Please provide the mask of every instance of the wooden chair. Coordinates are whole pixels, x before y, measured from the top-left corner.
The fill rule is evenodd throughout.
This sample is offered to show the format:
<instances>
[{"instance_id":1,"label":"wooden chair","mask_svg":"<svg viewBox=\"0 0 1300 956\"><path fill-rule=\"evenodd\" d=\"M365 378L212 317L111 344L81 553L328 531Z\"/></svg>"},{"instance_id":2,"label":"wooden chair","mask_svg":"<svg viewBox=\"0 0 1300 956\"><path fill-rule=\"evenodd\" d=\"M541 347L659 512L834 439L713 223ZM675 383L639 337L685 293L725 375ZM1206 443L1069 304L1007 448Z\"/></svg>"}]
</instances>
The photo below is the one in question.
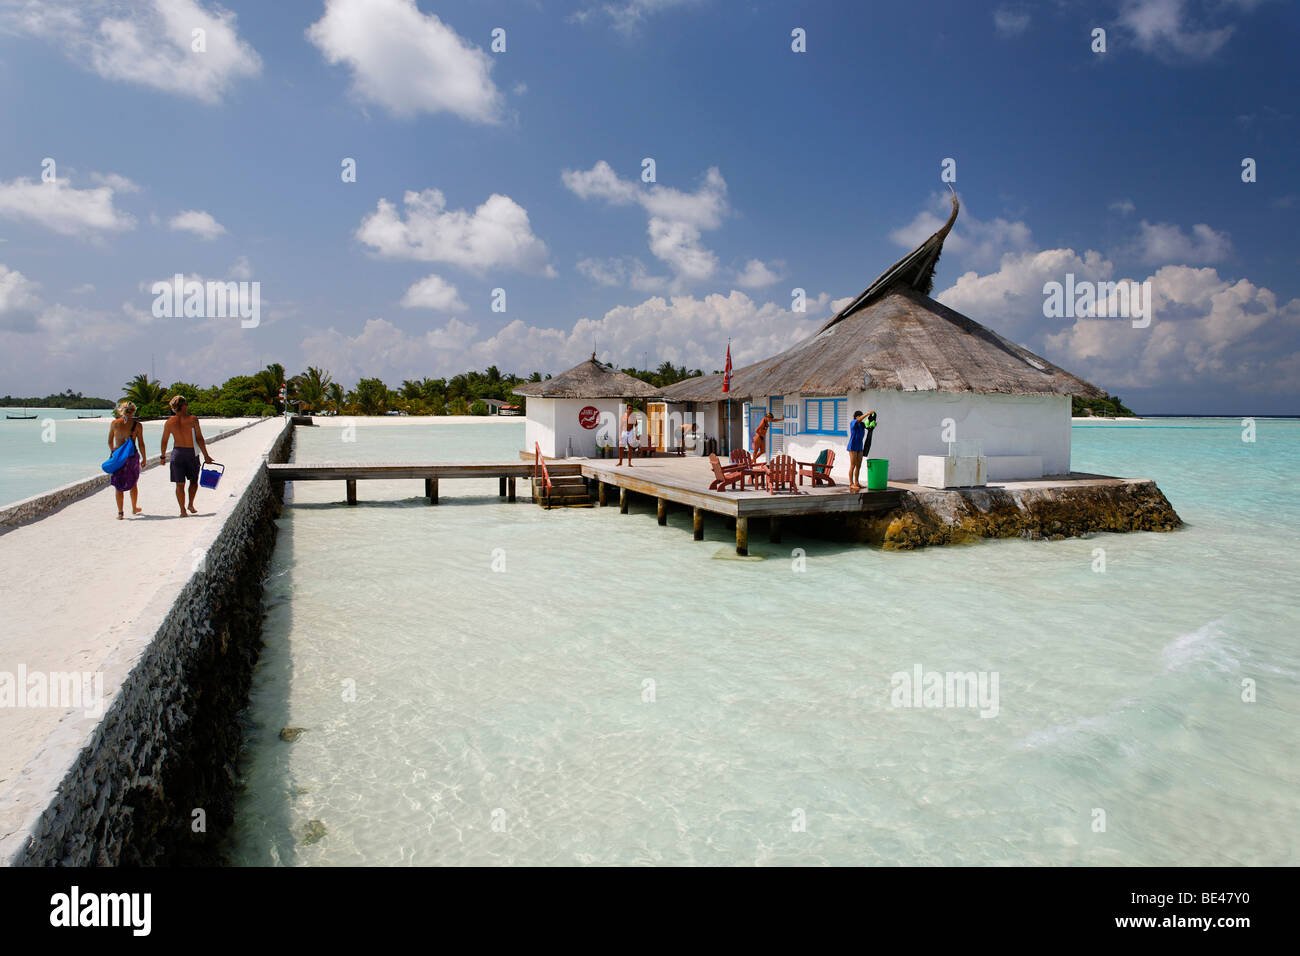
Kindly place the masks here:
<instances>
[{"instance_id":1,"label":"wooden chair","mask_svg":"<svg viewBox=\"0 0 1300 956\"><path fill-rule=\"evenodd\" d=\"M739 484L739 490L743 490L745 473L737 468L723 468L716 454L710 454L709 459L715 478L709 485L709 490L726 490Z\"/></svg>"},{"instance_id":2,"label":"wooden chair","mask_svg":"<svg viewBox=\"0 0 1300 956\"><path fill-rule=\"evenodd\" d=\"M756 465L752 455L749 451L742 449L737 449L730 452L731 467L742 469L744 473L751 481L755 488L761 487L765 484L766 468L762 465Z\"/></svg>"},{"instance_id":3,"label":"wooden chair","mask_svg":"<svg viewBox=\"0 0 1300 956\"><path fill-rule=\"evenodd\" d=\"M787 489L792 493L796 494L800 493L796 484L798 465L791 456L782 454L774 457L766 467L767 490L770 494L774 494L781 489Z\"/></svg>"},{"instance_id":4,"label":"wooden chair","mask_svg":"<svg viewBox=\"0 0 1300 956\"><path fill-rule=\"evenodd\" d=\"M814 462L797 462L799 469L799 484L802 485L805 477L811 479L814 488L822 485L835 486L835 482L830 473L833 466L835 454L834 449L825 449L819 454Z\"/></svg>"}]
</instances>

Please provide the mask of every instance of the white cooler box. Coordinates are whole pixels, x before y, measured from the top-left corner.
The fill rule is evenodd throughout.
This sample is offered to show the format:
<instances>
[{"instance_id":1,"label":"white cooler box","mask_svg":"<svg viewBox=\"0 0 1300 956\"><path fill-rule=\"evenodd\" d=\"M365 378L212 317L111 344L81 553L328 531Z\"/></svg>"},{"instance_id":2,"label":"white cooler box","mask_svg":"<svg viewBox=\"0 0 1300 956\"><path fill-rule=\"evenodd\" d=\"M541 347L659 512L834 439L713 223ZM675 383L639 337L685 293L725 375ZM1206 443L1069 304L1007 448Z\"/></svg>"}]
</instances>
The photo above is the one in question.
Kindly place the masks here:
<instances>
[{"instance_id":1,"label":"white cooler box","mask_svg":"<svg viewBox=\"0 0 1300 956\"><path fill-rule=\"evenodd\" d=\"M918 455L917 483L922 486L941 489L948 488L983 486L987 483L987 458L983 456L929 455Z\"/></svg>"}]
</instances>

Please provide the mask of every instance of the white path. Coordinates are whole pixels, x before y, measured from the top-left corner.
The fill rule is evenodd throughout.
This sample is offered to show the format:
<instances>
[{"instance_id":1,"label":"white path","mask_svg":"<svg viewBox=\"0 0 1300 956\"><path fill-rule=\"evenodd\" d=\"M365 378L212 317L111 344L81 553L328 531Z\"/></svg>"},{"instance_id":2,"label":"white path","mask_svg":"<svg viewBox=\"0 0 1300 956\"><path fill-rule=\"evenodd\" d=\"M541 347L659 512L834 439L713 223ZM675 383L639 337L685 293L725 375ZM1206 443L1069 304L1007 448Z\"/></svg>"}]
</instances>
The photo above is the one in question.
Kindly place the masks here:
<instances>
[{"instance_id":1,"label":"white path","mask_svg":"<svg viewBox=\"0 0 1300 956\"><path fill-rule=\"evenodd\" d=\"M129 496L124 504L128 518L118 521L112 488L106 488L51 515L0 536L0 678L25 672L94 672L132 630L138 616L165 589L180 591L193 560L191 551L225 499L242 493L284 422L273 418L208 446L214 458L227 467L217 491L200 488L196 503L199 514L181 519L166 465L144 471L139 482L142 515L131 517ZM45 741L62 720L91 720L82 712L51 708L0 707L0 795L7 791L24 765L39 754ZM158 455L158 431L154 429L147 449L153 459Z\"/></svg>"}]
</instances>

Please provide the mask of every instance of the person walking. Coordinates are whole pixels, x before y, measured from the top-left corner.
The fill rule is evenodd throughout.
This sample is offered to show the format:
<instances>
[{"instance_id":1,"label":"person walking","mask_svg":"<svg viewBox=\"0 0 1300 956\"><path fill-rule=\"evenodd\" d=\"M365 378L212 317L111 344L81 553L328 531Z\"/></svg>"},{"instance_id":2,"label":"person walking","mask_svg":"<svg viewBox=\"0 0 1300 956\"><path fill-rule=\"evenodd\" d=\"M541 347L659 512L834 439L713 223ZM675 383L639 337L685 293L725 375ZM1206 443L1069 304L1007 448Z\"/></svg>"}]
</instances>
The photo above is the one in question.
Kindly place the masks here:
<instances>
[{"instance_id":1,"label":"person walking","mask_svg":"<svg viewBox=\"0 0 1300 956\"><path fill-rule=\"evenodd\" d=\"M142 424L136 420L137 407L127 400L118 404L115 418L111 425L108 440L109 450L113 451L129 441L137 445L138 455L131 455L122 466L111 474L110 482L115 492L118 520L124 519L124 494L129 492L133 515L141 514L143 509L138 506L138 482L142 467L147 460Z\"/></svg>"},{"instance_id":2,"label":"person walking","mask_svg":"<svg viewBox=\"0 0 1300 956\"><path fill-rule=\"evenodd\" d=\"M203 454L204 464L212 463L197 417L189 413L187 402L183 396L177 394L168 402L173 414L166 422L163 429L161 462L166 463L169 438L174 439L175 445L170 471L171 480L174 484L181 517L197 513L195 498L199 486L200 464L194 448L196 441ZM185 481L189 481L188 504L188 515L186 510Z\"/></svg>"}]
</instances>

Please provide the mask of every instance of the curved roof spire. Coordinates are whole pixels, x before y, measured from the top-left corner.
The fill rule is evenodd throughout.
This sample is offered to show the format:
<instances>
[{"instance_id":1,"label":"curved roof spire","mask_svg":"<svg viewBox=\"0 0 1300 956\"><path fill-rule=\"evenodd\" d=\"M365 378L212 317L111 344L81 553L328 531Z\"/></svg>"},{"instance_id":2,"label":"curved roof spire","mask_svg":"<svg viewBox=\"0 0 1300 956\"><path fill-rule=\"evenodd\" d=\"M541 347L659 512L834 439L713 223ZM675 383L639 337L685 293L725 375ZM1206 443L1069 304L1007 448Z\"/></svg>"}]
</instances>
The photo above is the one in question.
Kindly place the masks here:
<instances>
[{"instance_id":1,"label":"curved roof spire","mask_svg":"<svg viewBox=\"0 0 1300 956\"><path fill-rule=\"evenodd\" d=\"M901 284L906 285L928 296L932 288L935 269L944 241L954 225L959 209L959 202L955 192L949 183L952 207L950 215L944 225L905 257L894 264L848 305L824 324L817 332L822 332L868 305L890 287Z\"/></svg>"}]
</instances>

